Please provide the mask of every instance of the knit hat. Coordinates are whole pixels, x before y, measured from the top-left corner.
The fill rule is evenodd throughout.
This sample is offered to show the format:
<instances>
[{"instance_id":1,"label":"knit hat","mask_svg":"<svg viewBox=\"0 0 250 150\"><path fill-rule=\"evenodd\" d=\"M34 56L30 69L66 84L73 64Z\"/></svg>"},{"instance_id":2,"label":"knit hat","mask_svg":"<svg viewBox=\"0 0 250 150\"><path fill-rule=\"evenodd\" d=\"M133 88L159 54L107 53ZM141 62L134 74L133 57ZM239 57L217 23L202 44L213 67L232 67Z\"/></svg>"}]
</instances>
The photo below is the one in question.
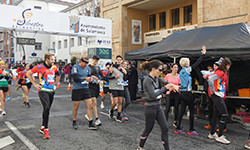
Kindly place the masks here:
<instances>
[{"instance_id":1,"label":"knit hat","mask_svg":"<svg viewBox=\"0 0 250 150\"><path fill-rule=\"evenodd\" d=\"M214 63L215 65L220 66L222 61L225 59L223 58L222 56L219 60Z\"/></svg>"}]
</instances>

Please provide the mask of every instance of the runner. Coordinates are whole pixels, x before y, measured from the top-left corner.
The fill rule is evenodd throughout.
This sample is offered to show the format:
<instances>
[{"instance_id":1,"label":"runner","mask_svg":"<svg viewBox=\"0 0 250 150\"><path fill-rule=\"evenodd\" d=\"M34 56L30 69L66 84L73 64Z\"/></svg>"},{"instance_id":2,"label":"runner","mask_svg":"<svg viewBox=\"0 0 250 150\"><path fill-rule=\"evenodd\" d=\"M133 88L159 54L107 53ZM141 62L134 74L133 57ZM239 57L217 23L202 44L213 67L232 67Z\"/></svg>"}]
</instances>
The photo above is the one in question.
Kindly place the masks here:
<instances>
[{"instance_id":1,"label":"runner","mask_svg":"<svg viewBox=\"0 0 250 150\"><path fill-rule=\"evenodd\" d=\"M104 95L102 97L100 108L103 109L105 108L104 103L104 102L106 95L110 95L111 103L113 103L113 99L112 94L109 89L109 83L107 79L106 78L107 75L109 71L109 69L111 65L110 61L109 63L108 61L105 65L106 66L106 70L105 68L102 72L105 80L103 80L103 89Z\"/></svg>"},{"instance_id":2,"label":"runner","mask_svg":"<svg viewBox=\"0 0 250 150\"><path fill-rule=\"evenodd\" d=\"M109 79L109 89L110 89L113 96L113 101L114 101L111 106L111 108L109 111L109 115L110 119L113 119L117 121L122 123L123 121L122 117L121 116L122 107L122 103L124 95L124 87L123 83L125 75L127 74L127 71L123 68L120 66L123 60L122 56L118 55L117 54L116 59L117 60L116 64L112 65L111 66L109 69L109 74L107 75L107 79ZM118 103L117 109L118 108L117 118L115 119L113 115L113 114L115 107Z\"/></svg>"},{"instance_id":3,"label":"runner","mask_svg":"<svg viewBox=\"0 0 250 150\"><path fill-rule=\"evenodd\" d=\"M179 110L180 100L180 93L178 92L171 92L167 91L166 100L166 106L165 115L168 122L168 116L171 106L175 105L174 106L174 121L173 126L176 127L177 127L177 119ZM174 63L170 65L171 69L171 73L167 74L164 79L166 81L178 86L180 85L180 78L178 73L178 64Z\"/></svg>"},{"instance_id":4,"label":"runner","mask_svg":"<svg viewBox=\"0 0 250 150\"><path fill-rule=\"evenodd\" d=\"M228 78L227 73L231 65L231 61L227 58L224 58L224 59L218 69L216 70L215 71L213 75L204 75L204 78L208 79L211 95L211 99L212 99L214 104L213 107L213 115L211 123L212 125L210 134L207 136L211 139L214 139L219 142L225 144L229 144L230 142L231 141L227 140L223 134L223 130L226 123L226 122L228 115L227 109L225 103L223 99L226 95L226 90L228 82ZM216 130L216 126L217 120L220 115L221 115L219 125L219 133L217 136Z\"/></svg>"},{"instance_id":5,"label":"runner","mask_svg":"<svg viewBox=\"0 0 250 150\"><path fill-rule=\"evenodd\" d=\"M202 62L203 58L203 57L206 53L206 48L204 45L202 48L201 55L199 58L196 62L196 63L191 66L190 65L190 60L187 58L181 58L180 63L182 69L179 74L180 74L181 86L180 90L181 92L181 109L179 114L178 117L176 131L175 129L174 133L179 134L183 134L187 132L183 130L182 128L181 130L181 124L182 118L185 112L187 105L190 112L189 120L190 126L190 131L187 133L190 135L199 135L200 133L194 129L194 96L193 96L191 91L192 89L191 80L192 82L191 71L192 71Z\"/></svg>"},{"instance_id":6,"label":"runner","mask_svg":"<svg viewBox=\"0 0 250 150\"><path fill-rule=\"evenodd\" d=\"M11 90L11 85L12 81L11 83L13 75L13 74L11 70L10 71L9 66L6 62L5 69L4 70L10 73L11 76L9 76L8 83L8 91L7 95L8 93L7 99L10 100L11 100L10 94Z\"/></svg>"},{"instance_id":7,"label":"runner","mask_svg":"<svg viewBox=\"0 0 250 150\"><path fill-rule=\"evenodd\" d=\"M168 129L167 122L165 118L164 113L161 106L161 100L163 93L166 93L167 89L175 91L179 91L179 87L168 82L160 78L159 77L160 74L162 70L162 62L161 62L157 60L153 60L149 62L144 62L142 66L143 70L147 69L151 72L147 75L143 82L145 97L145 102L146 100L144 111L145 109L145 122L146 122L144 131L140 138L140 142L139 147L137 150L144 149L144 146L147 139L149 135L152 130L155 123L155 119L157 121L161 129L161 136L163 145L165 149L165 150L169 150ZM160 89L160 87L163 83L165 86Z\"/></svg>"},{"instance_id":8,"label":"runner","mask_svg":"<svg viewBox=\"0 0 250 150\"><path fill-rule=\"evenodd\" d=\"M125 121L128 121L128 119L125 109L128 107L131 102L131 98L130 94L128 80L129 74L128 72L126 76L124 73L125 77L123 78L124 80L124 84L123 82L124 88L124 99L122 103L122 111L123 117L121 118ZM121 67L125 69L126 69L127 73L128 71L127 66L128 62L127 61L123 61L121 64Z\"/></svg>"},{"instance_id":9,"label":"runner","mask_svg":"<svg viewBox=\"0 0 250 150\"><path fill-rule=\"evenodd\" d=\"M249 132L249 136L247 141L245 145L245 148L250 149L250 130Z\"/></svg>"},{"instance_id":10,"label":"runner","mask_svg":"<svg viewBox=\"0 0 250 150\"><path fill-rule=\"evenodd\" d=\"M17 78L19 78L21 72L24 71L25 67L24 68L25 63L25 59L23 59L21 63L18 67L16 71L17 75L18 74ZM18 90L21 86L22 78L20 81L19 79L18 86L16 89L17 92ZM22 93L23 98L24 97L24 93Z\"/></svg>"},{"instance_id":11,"label":"runner","mask_svg":"<svg viewBox=\"0 0 250 150\"><path fill-rule=\"evenodd\" d=\"M100 90L99 84L103 78L103 75L101 70L99 66L96 66L100 58L96 55L94 55L92 59L92 60L91 64L87 65L89 66L92 78L94 77L96 78L91 80L93 81L89 83L89 89L91 94L91 98L93 107L93 111L96 119L95 118L95 123L97 126L101 126L102 124L99 118L98 119L97 104L97 97L99 96ZM88 121L89 119L87 113L85 116Z\"/></svg>"},{"instance_id":12,"label":"runner","mask_svg":"<svg viewBox=\"0 0 250 150\"><path fill-rule=\"evenodd\" d=\"M1 105L0 105L1 107L2 115L6 115L6 112L4 108L4 104L6 97L8 89L8 81L10 74L10 73L6 71L1 71L4 70L5 66L5 62L4 61L0 61L0 72L3 72L0 75L0 91Z\"/></svg>"},{"instance_id":13,"label":"runner","mask_svg":"<svg viewBox=\"0 0 250 150\"><path fill-rule=\"evenodd\" d=\"M22 79L21 86L25 95L23 105L24 106L28 108L30 107L28 96L32 83L30 81L27 77L26 74L29 70L29 64L25 64L24 67L25 65L25 70L21 72L19 77L17 81L15 86L17 87L17 84L20 79ZM35 80L34 76L32 75L33 80Z\"/></svg>"},{"instance_id":14,"label":"runner","mask_svg":"<svg viewBox=\"0 0 250 150\"><path fill-rule=\"evenodd\" d=\"M92 82L90 69L88 65L89 61L90 60L86 57L82 57L80 63L73 66L71 73L73 78L73 84L72 97L72 101L74 101L74 107L72 111L73 124L72 125L75 130L78 128L77 125L76 119L77 115L77 113L80 103L80 101L84 100L86 104L87 108L87 112L89 123L89 129L92 130L96 130L99 128L93 123L92 114L93 107L92 103L91 96L88 84L90 83L88 82Z\"/></svg>"},{"instance_id":15,"label":"runner","mask_svg":"<svg viewBox=\"0 0 250 150\"><path fill-rule=\"evenodd\" d=\"M44 58L45 62L37 65L27 72L26 75L30 81L38 91L38 94L41 102L43 106L42 121L42 125L40 129L40 132L44 134L44 139L48 139L50 138L48 126L50 109L52 105L56 88L59 81L60 77L58 70L56 66L54 66L55 58L55 54L48 52L49 53L45 53L45 57ZM32 76L33 73L38 73L39 79L39 84L36 83ZM56 81L54 81L54 78L56 74Z\"/></svg>"}]
</instances>

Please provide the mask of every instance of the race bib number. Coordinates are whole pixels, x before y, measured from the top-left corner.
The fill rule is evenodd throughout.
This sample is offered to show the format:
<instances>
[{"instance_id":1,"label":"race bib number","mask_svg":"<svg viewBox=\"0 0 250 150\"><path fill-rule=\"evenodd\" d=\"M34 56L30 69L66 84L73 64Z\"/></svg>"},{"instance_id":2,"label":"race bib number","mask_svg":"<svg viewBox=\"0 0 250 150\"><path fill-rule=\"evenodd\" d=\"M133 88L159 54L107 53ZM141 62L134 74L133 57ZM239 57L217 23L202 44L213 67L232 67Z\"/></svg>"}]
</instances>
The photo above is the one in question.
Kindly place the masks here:
<instances>
[{"instance_id":1,"label":"race bib number","mask_svg":"<svg viewBox=\"0 0 250 150\"><path fill-rule=\"evenodd\" d=\"M75 67L74 66L73 73L77 73L77 68Z\"/></svg>"},{"instance_id":2,"label":"race bib number","mask_svg":"<svg viewBox=\"0 0 250 150\"><path fill-rule=\"evenodd\" d=\"M26 83L30 83L30 81L27 77L26 79Z\"/></svg>"},{"instance_id":3,"label":"race bib number","mask_svg":"<svg viewBox=\"0 0 250 150\"><path fill-rule=\"evenodd\" d=\"M47 81L50 82L54 82L54 79L55 75L48 75L47 77Z\"/></svg>"}]
</instances>

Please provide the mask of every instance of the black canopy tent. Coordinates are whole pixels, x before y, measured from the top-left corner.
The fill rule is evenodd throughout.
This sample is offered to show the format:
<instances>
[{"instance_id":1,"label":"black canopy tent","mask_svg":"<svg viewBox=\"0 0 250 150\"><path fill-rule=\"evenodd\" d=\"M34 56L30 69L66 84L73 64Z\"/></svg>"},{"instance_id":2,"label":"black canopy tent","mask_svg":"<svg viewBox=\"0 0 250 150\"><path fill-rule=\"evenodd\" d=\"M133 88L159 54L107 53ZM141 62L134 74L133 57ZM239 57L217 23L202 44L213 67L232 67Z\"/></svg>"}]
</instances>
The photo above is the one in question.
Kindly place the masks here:
<instances>
[{"instance_id":1,"label":"black canopy tent","mask_svg":"<svg viewBox=\"0 0 250 150\"><path fill-rule=\"evenodd\" d=\"M230 69L229 82L229 91L234 92L241 88L245 88L250 86L250 27L245 23L241 23L237 24L223 26L213 27L206 27L185 31L175 32L160 42L154 45L125 53L125 60L144 60L159 59L163 61L173 61L173 58L189 57L191 60L191 64L200 56L201 52L201 48L204 44L207 49L207 53L205 59L198 69L196 69L196 74L198 74L198 80L202 81L201 73L199 73L201 69L206 69L206 65L211 65L222 56L230 58L233 63Z\"/></svg>"}]
</instances>

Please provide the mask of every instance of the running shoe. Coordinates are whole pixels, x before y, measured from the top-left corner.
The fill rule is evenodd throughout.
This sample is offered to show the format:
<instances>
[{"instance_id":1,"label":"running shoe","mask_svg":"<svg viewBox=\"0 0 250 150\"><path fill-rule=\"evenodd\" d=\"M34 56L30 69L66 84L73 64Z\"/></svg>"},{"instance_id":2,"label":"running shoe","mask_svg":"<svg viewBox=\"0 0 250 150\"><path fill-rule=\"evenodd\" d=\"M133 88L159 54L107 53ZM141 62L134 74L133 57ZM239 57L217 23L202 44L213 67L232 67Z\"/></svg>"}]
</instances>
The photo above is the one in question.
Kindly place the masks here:
<instances>
[{"instance_id":1,"label":"running shoe","mask_svg":"<svg viewBox=\"0 0 250 150\"><path fill-rule=\"evenodd\" d=\"M16 89L17 92L19 88L19 85Z\"/></svg>"},{"instance_id":2,"label":"running shoe","mask_svg":"<svg viewBox=\"0 0 250 150\"><path fill-rule=\"evenodd\" d=\"M2 114L2 115L6 115L6 113L3 109Z\"/></svg>"},{"instance_id":3,"label":"running shoe","mask_svg":"<svg viewBox=\"0 0 250 150\"><path fill-rule=\"evenodd\" d=\"M193 135L199 135L200 133L194 129L195 130L191 130L186 134Z\"/></svg>"},{"instance_id":4,"label":"running shoe","mask_svg":"<svg viewBox=\"0 0 250 150\"><path fill-rule=\"evenodd\" d=\"M25 106L26 108L26 104L28 103L24 102L23 101L23 106Z\"/></svg>"},{"instance_id":5,"label":"running shoe","mask_svg":"<svg viewBox=\"0 0 250 150\"><path fill-rule=\"evenodd\" d=\"M106 108L105 107L103 103L101 103L100 108L102 109Z\"/></svg>"},{"instance_id":6,"label":"running shoe","mask_svg":"<svg viewBox=\"0 0 250 150\"><path fill-rule=\"evenodd\" d=\"M215 140L221 143L226 144L230 144L230 141L226 139L226 138L223 134L222 136L215 138Z\"/></svg>"},{"instance_id":7,"label":"running shoe","mask_svg":"<svg viewBox=\"0 0 250 150\"><path fill-rule=\"evenodd\" d=\"M78 126L77 128L77 123L75 122L73 122L72 127L73 125L73 129L77 130Z\"/></svg>"},{"instance_id":8,"label":"running shoe","mask_svg":"<svg viewBox=\"0 0 250 150\"><path fill-rule=\"evenodd\" d=\"M177 127L177 122L174 122L173 125L176 129Z\"/></svg>"},{"instance_id":9,"label":"running shoe","mask_svg":"<svg viewBox=\"0 0 250 150\"><path fill-rule=\"evenodd\" d=\"M43 126L41 126L39 132L43 134L44 134L44 131L45 127Z\"/></svg>"},{"instance_id":10,"label":"running shoe","mask_svg":"<svg viewBox=\"0 0 250 150\"><path fill-rule=\"evenodd\" d=\"M205 129L211 129L211 125L206 125L208 126L204 126Z\"/></svg>"},{"instance_id":11,"label":"running shoe","mask_svg":"<svg viewBox=\"0 0 250 150\"><path fill-rule=\"evenodd\" d=\"M22 97L25 97L25 95L26 94L22 93Z\"/></svg>"},{"instance_id":12,"label":"running shoe","mask_svg":"<svg viewBox=\"0 0 250 150\"><path fill-rule=\"evenodd\" d=\"M214 139L218 138L218 136L216 132L212 135L213 134L209 133L208 138L210 139Z\"/></svg>"},{"instance_id":13,"label":"running shoe","mask_svg":"<svg viewBox=\"0 0 250 150\"><path fill-rule=\"evenodd\" d=\"M227 128L226 127L223 131L223 132L227 132ZM219 132L219 129L215 130L218 132Z\"/></svg>"},{"instance_id":14,"label":"running shoe","mask_svg":"<svg viewBox=\"0 0 250 150\"><path fill-rule=\"evenodd\" d=\"M185 134L187 132L185 130L181 129L177 129L173 132L176 134Z\"/></svg>"},{"instance_id":15,"label":"running shoe","mask_svg":"<svg viewBox=\"0 0 250 150\"><path fill-rule=\"evenodd\" d=\"M121 118L125 121L128 121L128 117L126 116L125 116Z\"/></svg>"},{"instance_id":16,"label":"running shoe","mask_svg":"<svg viewBox=\"0 0 250 150\"><path fill-rule=\"evenodd\" d=\"M6 98L9 100L11 100L11 97L9 96Z\"/></svg>"},{"instance_id":17,"label":"running shoe","mask_svg":"<svg viewBox=\"0 0 250 150\"><path fill-rule=\"evenodd\" d=\"M85 114L85 118L89 121L89 119L87 114Z\"/></svg>"},{"instance_id":18,"label":"running shoe","mask_svg":"<svg viewBox=\"0 0 250 150\"><path fill-rule=\"evenodd\" d=\"M30 105L27 101L26 106L28 109L30 106Z\"/></svg>"},{"instance_id":19,"label":"running shoe","mask_svg":"<svg viewBox=\"0 0 250 150\"><path fill-rule=\"evenodd\" d=\"M97 126L101 126L102 124L102 123L99 118L95 121L95 125Z\"/></svg>"},{"instance_id":20,"label":"running shoe","mask_svg":"<svg viewBox=\"0 0 250 150\"><path fill-rule=\"evenodd\" d=\"M89 130L97 130L99 128L93 123L89 126Z\"/></svg>"},{"instance_id":21,"label":"running shoe","mask_svg":"<svg viewBox=\"0 0 250 150\"><path fill-rule=\"evenodd\" d=\"M138 147L137 150L146 150L146 149Z\"/></svg>"},{"instance_id":22,"label":"running shoe","mask_svg":"<svg viewBox=\"0 0 250 150\"><path fill-rule=\"evenodd\" d=\"M44 139L49 139L50 137L49 133L49 129L44 129Z\"/></svg>"},{"instance_id":23,"label":"running shoe","mask_svg":"<svg viewBox=\"0 0 250 150\"><path fill-rule=\"evenodd\" d=\"M248 140L245 145L245 148L250 149L250 142Z\"/></svg>"},{"instance_id":24,"label":"running shoe","mask_svg":"<svg viewBox=\"0 0 250 150\"><path fill-rule=\"evenodd\" d=\"M115 119L112 113L111 114L111 109L109 109L109 118L113 120Z\"/></svg>"},{"instance_id":25,"label":"running shoe","mask_svg":"<svg viewBox=\"0 0 250 150\"><path fill-rule=\"evenodd\" d=\"M120 117L118 119L118 117L115 119L117 122L124 123L123 119Z\"/></svg>"}]
</instances>

